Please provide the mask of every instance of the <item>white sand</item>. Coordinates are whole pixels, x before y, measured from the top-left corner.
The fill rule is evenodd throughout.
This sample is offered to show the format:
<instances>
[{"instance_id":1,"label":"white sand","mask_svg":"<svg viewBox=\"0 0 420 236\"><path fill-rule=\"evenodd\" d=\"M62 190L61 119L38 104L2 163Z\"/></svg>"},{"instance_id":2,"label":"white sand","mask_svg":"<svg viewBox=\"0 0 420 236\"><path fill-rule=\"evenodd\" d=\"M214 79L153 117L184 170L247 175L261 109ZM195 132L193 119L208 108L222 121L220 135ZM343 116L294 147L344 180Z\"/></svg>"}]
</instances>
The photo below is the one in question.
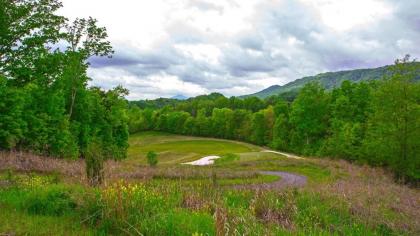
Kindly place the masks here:
<instances>
[{"instance_id":1,"label":"white sand","mask_svg":"<svg viewBox=\"0 0 420 236\"><path fill-rule=\"evenodd\" d=\"M218 156L207 156L198 160L190 162L184 163L181 164L191 165L200 166L210 165L214 164L214 160L222 157Z\"/></svg>"},{"instance_id":2,"label":"white sand","mask_svg":"<svg viewBox=\"0 0 420 236\"><path fill-rule=\"evenodd\" d=\"M186 165L203 166L210 165L214 164L214 160L222 157L219 156L208 156L204 157L195 161L185 163L181 163ZM282 152L280 152L269 150L264 150L260 152L274 153L277 154L282 155L288 158L299 159L304 159L304 158L290 154Z\"/></svg>"},{"instance_id":3,"label":"white sand","mask_svg":"<svg viewBox=\"0 0 420 236\"><path fill-rule=\"evenodd\" d=\"M264 152L273 153L285 156L288 158L300 159L304 159L304 158L297 156L286 153L274 151L268 150L263 150L265 151L261 151Z\"/></svg>"}]
</instances>

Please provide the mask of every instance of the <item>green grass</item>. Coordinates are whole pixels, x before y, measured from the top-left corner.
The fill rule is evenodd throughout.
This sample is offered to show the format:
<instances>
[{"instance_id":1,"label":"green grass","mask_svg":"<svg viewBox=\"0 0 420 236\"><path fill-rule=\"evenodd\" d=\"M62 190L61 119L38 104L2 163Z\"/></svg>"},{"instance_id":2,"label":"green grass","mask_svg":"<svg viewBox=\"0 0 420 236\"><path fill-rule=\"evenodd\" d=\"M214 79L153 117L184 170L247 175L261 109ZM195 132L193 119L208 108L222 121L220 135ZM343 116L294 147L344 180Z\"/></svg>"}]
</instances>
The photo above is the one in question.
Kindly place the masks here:
<instances>
[{"instance_id":1,"label":"green grass","mask_svg":"<svg viewBox=\"0 0 420 236\"><path fill-rule=\"evenodd\" d=\"M255 170L278 171L284 171L303 175L308 177L309 181L317 183L336 180L336 176L332 176L331 171L327 167L319 165L307 160L299 160L288 158L279 154L263 152L249 152L247 153L241 153L237 156L225 157L216 160L216 166L225 168L229 168L233 170Z\"/></svg>"},{"instance_id":2,"label":"green grass","mask_svg":"<svg viewBox=\"0 0 420 236\"><path fill-rule=\"evenodd\" d=\"M185 136L173 135L164 133L150 132L144 132L130 137L130 147L128 151L128 159L125 161L132 164L146 164L145 154L150 151L155 151L158 155L159 164L176 164L195 160L208 155L224 155L230 153L239 153L250 152L260 150L259 147L249 144L233 141L208 138L201 138Z\"/></svg>"},{"instance_id":3,"label":"green grass","mask_svg":"<svg viewBox=\"0 0 420 236\"><path fill-rule=\"evenodd\" d=\"M391 235L401 233L383 225L367 225L360 219L352 215L349 204L344 200L334 197L326 197L314 192L304 190L287 190L282 192L241 190L214 186L207 180L190 180L186 182L197 181L185 189L185 182L165 179L151 180L145 185L118 182L107 187L98 189L62 183L43 182L38 186L29 186L19 182L9 188L0 188L0 233L23 235L117 235L125 234L166 235L214 235L218 232L235 232L239 235ZM231 179L220 179L220 185L244 183L243 180ZM269 176L261 176L261 181L276 181Z\"/></svg>"},{"instance_id":4,"label":"green grass","mask_svg":"<svg viewBox=\"0 0 420 236\"><path fill-rule=\"evenodd\" d=\"M94 235L95 230L88 228L81 224L78 216L75 212L77 204L73 198L79 195L75 192L84 193L85 190L80 191L80 187L68 186L46 182L39 182L35 185L30 186L25 183L26 182L18 182L13 186L9 188L0 188L0 233L11 233L19 235L25 235L29 233L31 235ZM48 179L49 176L31 174L30 178L43 179ZM21 173L17 178L25 179Z\"/></svg>"},{"instance_id":5,"label":"green grass","mask_svg":"<svg viewBox=\"0 0 420 236\"><path fill-rule=\"evenodd\" d=\"M229 163L231 163L240 159L239 155L230 153L224 155L220 158L215 160L214 163L215 166L221 166L225 165Z\"/></svg>"},{"instance_id":6,"label":"green grass","mask_svg":"<svg viewBox=\"0 0 420 236\"><path fill-rule=\"evenodd\" d=\"M280 180L280 176L264 175L256 175L258 176L247 178L216 178L215 180L218 185L223 186L235 185L258 184L274 182ZM188 186L201 185L209 185L213 184L214 179L210 178L189 178L185 179L167 178L157 178L149 181L150 184L165 184L176 183L180 185Z\"/></svg>"},{"instance_id":7,"label":"green grass","mask_svg":"<svg viewBox=\"0 0 420 236\"><path fill-rule=\"evenodd\" d=\"M32 215L0 204L0 235L63 235L96 235L95 230L82 225L79 223L78 219L70 216L58 216Z\"/></svg>"},{"instance_id":8,"label":"green grass","mask_svg":"<svg viewBox=\"0 0 420 236\"><path fill-rule=\"evenodd\" d=\"M310 182L323 182L335 180L336 176L331 176L331 171L327 168L305 160L299 160L288 158L280 154L265 152L261 152L263 149L254 145L241 142L208 138L185 136L156 132L144 132L130 136L130 147L128 153L128 159L123 161L129 169L135 165L147 165L146 156L147 152L152 151L157 152L160 166L164 165L169 166L191 161L210 155L218 155L223 157L215 160L215 168L228 168L237 171L256 171L261 170L284 171L290 172L307 176ZM192 168L201 168L199 167L189 167Z\"/></svg>"},{"instance_id":9,"label":"green grass","mask_svg":"<svg viewBox=\"0 0 420 236\"><path fill-rule=\"evenodd\" d=\"M189 137L153 132L146 132L131 136L130 143L129 158L121 163L119 168L109 169L117 174L126 171L150 171L148 178L136 177L119 177L108 181L107 185L97 188L87 187L55 174L0 172L0 234L33 235L126 235L211 235L231 233L235 235L411 235L417 235L413 217L405 219L411 224L410 232L398 225L404 215L387 205L375 213L340 195L314 190L317 186L333 183L338 177L334 165L307 159L297 160L273 153L260 152L261 148L249 144L224 140ZM233 188L232 185L258 184L277 181L280 177L257 174L262 170L285 171L308 176L310 186L299 189L288 189L280 191L241 189ZM200 158L207 155L219 155L223 158L215 160L215 165L202 167L182 165L178 163ZM138 167L146 164L145 154L149 151L157 151L160 164L154 168ZM339 172L339 176L350 176L349 172L343 173Z\"/></svg>"}]
</instances>

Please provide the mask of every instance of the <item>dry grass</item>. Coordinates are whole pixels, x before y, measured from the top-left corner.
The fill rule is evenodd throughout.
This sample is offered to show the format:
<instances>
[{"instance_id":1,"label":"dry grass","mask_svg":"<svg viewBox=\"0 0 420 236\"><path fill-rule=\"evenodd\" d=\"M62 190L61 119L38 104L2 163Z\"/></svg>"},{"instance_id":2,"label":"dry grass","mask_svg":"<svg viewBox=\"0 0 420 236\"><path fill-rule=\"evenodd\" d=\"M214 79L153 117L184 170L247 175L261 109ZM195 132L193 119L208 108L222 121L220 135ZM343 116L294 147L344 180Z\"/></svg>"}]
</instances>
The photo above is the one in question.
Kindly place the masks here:
<instances>
[{"instance_id":1,"label":"dry grass","mask_svg":"<svg viewBox=\"0 0 420 236\"><path fill-rule=\"evenodd\" d=\"M343 161L318 159L314 161L335 173L344 173L341 178L336 181L308 185L305 189L317 193L326 198L334 197L343 201L349 206L350 213L360 219L368 225L373 226L383 225L389 228L398 230L402 232L408 232L414 235L420 235L420 190L396 183L391 175L381 168L374 168L366 166L359 166ZM128 167L119 162L107 161L105 167L106 179L108 183L121 179L129 181L136 181L144 179L157 178L185 179L194 178L211 178L214 172L220 178L249 178L258 175L253 171L233 171L228 169L214 168L193 168L186 166L163 167L151 168L143 166L132 166ZM28 153L16 152L0 152L0 170L12 170L24 172L34 171L44 173L58 173L81 183L85 183L85 165L83 160L66 160L43 157ZM264 203L265 198L263 193L259 199L258 204L254 204L257 218L267 223L276 223L289 230L293 230L294 226L290 218L290 212L293 212L292 204L286 204L286 211L275 209L270 204ZM205 197L195 194L188 194L183 197L183 207L195 210L209 211L210 202L205 200ZM225 212L219 212L219 230L223 233L222 226Z\"/></svg>"},{"instance_id":2,"label":"dry grass","mask_svg":"<svg viewBox=\"0 0 420 236\"><path fill-rule=\"evenodd\" d=\"M0 170L13 170L21 172L28 172L33 171L43 173L59 173L66 176L70 177L79 178L84 176L85 165L82 160L73 161L75 160L65 160L39 156L34 154L22 152L0 152Z\"/></svg>"},{"instance_id":3,"label":"dry grass","mask_svg":"<svg viewBox=\"0 0 420 236\"><path fill-rule=\"evenodd\" d=\"M313 186L313 191L317 192L326 197L333 196L346 201L350 208L351 214L359 217L365 221L368 225L384 225L390 228L398 229L404 232L411 232L415 235L420 235L420 192L418 188L413 188L395 183L393 177L382 168L374 168L366 166L358 166L344 161L320 160L323 164L327 164L331 169L339 169L348 175L348 176L332 183Z\"/></svg>"},{"instance_id":4,"label":"dry grass","mask_svg":"<svg viewBox=\"0 0 420 236\"><path fill-rule=\"evenodd\" d=\"M252 199L250 208L252 209L256 217L266 224L276 224L289 231L295 230L295 226L293 221L293 217L297 212L297 208L295 200L296 197L293 192L289 189L285 190L281 192L268 192L261 189L257 191L253 199ZM279 202L283 202L282 207L278 206Z\"/></svg>"},{"instance_id":5,"label":"dry grass","mask_svg":"<svg viewBox=\"0 0 420 236\"><path fill-rule=\"evenodd\" d=\"M215 212L215 228L216 236L220 236L229 235L227 234L228 230L228 222L227 224L228 218L227 212L225 209L218 207Z\"/></svg>"},{"instance_id":6,"label":"dry grass","mask_svg":"<svg viewBox=\"0 0 420 236\"><path fill-rule=\"evenodd\" d=\"M210 167L199 168L195 168L188 166L166 166L154 168L143 166L128 166L124 163L109 160L104 163L104 171L106 181L111 182L121 179L134 181L139 180L144 180L160 178L165 179L210 179L214 174L219 178L227 179L240 178L254 178L258 176L257 171L233 171L229 169L214 169ZM46 157L24 152L0 152L0 170L12 170L22 172L58 173L66 177L73 179L79 179L82 183L86 180L85 171L85 163L82 159L76 160L69 160Z\"/></svg>"},{"instance_id":7,"label":"dry grass","mask_svg":"<svg viewBox=\"0 0 420 236\"><path fill-rule=\"evenodd\" d=\"M233 171L229 169L212 169L211 167L197 168L186 166L181 166L161 167L153 168L142 166L140 166L131 171L125 171L117 170L113 171L113 178L136 179L148 179L152 178L159 179L157 178L168 179L207 179L211 178L215 174L219 178L227 179L240 178L253 178L258 176L258 173L255 171Z\"/></svg>"},{"instance_id":8,"label":"dry grass","mask_svg":"<svg viewBox=\"0 0 420 236\"><path fill-rule=\"evenodd\" d=\"M81 159L77 160L72 160L60 159L49 157L41 156L34 154L26 152L0 152L0 171L9 170L13 170L19 172L36 172L48 174L51 173L55 173L79 183L86 183L85 161ZM108 178L113 175L114 172L121 169L119 163L112 161L107 161L104 166L104 170L106 178Z\"/></svg>"},{"instance_id":9,"label":"dry grass","mask_svg":"<svg viewBox=\"0 0 420 236\"><path fill-rule=\"evenodd\" d=\"M213 205L211 201L209 201L208 197L202 196L202 192L192 191L185 191L184 193L183 191L182 203L181 203L183 208L185 208L196 211L213 212L214 210L214 203Z\"/></svg>"}]
</instances>

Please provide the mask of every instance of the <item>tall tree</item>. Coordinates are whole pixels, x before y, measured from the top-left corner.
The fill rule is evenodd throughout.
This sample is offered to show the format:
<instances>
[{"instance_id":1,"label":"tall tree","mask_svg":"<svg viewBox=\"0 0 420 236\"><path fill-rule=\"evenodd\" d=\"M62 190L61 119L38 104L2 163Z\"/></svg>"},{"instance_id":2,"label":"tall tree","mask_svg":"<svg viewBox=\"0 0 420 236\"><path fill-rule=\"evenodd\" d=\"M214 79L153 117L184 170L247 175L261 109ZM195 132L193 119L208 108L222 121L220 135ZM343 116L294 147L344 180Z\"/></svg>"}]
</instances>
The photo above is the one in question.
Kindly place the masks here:
<instances>
[{"instance_id":1,"label":"tall tree","mask_svg":"<svg viewBox=\"0 0 420 236\"><path fill-rule=\"evenodd\" d=\"M36 74L33 70L37 68L36 64L45 57L51 49L48 45L52 45L58 42L62 37L60 30L65 21L64 17L54 14L62 5L59 0L0 0L0 71L8 80L8 82L17 86L22 86L36 79Z\"/></svg>"},{"instance_id":2,"label":"tall tree","mask_svg":"<svg viewBox=\"0 0 420 236\"><path fill-rule=\"evenodd\" d=\"M367 118L371 111L370 103L371 99L371 86L366 83L351 83L348 81L344 81L340 88L333 89L331 96L331 115L327 140L322 150L323 154L330 156L354 160L359 158L362 144L365 134Z\"/></svg>"},{"instance_id":3,"label":"tall tree","mask_svg":"<svg viewBox=\"0 0 420 236\"><path fill-rule=\"evenodd\" d=\"M299 153L311 154L313 155L319 148L326 133L328 125L328 108L329 96L325 92L324 88L318 83L309 83L302 88L302 89L295 101L293 102L290 114L290 122L293 127L293 134L291 138L293 150Z\"/></svg>"},{"instance_id":4,"label":"tall tree","mask_svg":"<svg viewBox=\"0 0 420 236\"><path fill-rule=\"evenodd\" d=\"M78 18L71 24L66 24L67 31L65 37L65 38L69 44L67 55L71 66L69 78L70 94L69 108L68 113L70 118L72 117L73 109L78 89L85 86L88 78L85 74L88 65L86 61L90 56L111 56L113 53L112 47L107 39L108 36L105 28L97 26L97 20L90 17L87 19L82 19Z\"/></svg>"},{"instance_id":5,"label":"tall tree","mask_svg":"<svg viewBox=\"0 0 420 236\"><path fill-rule=\"evenodd\" d=\"M372 102L374 111L369 120L368 136L365 142L365 151L372 163L379 164L389 164L396 170L397 176L402 178L406 177L416 180L420 180L420 84L413 81L420 73L420 66L416 63L411 63L409 55L404 58L396 61L391 77L385 80L374 93L374 97Z\"/></svg>"},{"instance_id":6,"label":"tall tree","mask_svg":"<svg viewBox=\"0 0 420 236\"><path fill-rule=\"evenodd\" d=\"M264 145L266 140L265 141L266 134L266 130L264 113L262 112L258 112L254 114L252 121L252 131L253 129L252 140L253 142L259 145Z\"/></svg>"}]
</instances>

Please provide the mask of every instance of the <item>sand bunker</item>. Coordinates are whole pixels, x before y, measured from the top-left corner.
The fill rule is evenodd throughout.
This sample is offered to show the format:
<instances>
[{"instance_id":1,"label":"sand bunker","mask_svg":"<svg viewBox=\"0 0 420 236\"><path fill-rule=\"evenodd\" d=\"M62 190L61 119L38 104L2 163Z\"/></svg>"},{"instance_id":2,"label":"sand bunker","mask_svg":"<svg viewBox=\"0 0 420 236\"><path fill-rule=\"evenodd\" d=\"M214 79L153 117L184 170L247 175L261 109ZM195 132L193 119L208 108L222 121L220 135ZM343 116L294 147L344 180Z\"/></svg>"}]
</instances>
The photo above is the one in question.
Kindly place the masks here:
<instances>
[{"instance_id":1,"label":"sand bunker","mask_svg":"<svg viewBox=\"0 0 420 236\"><path fill-rule=\"evenodd\" d=\"M191 165L200 166L210 165L214 164L214 160L222 157L218 156L207 156L198 160L190 162L184 163L181 164Z\"/></svg>"}]
</instances>

